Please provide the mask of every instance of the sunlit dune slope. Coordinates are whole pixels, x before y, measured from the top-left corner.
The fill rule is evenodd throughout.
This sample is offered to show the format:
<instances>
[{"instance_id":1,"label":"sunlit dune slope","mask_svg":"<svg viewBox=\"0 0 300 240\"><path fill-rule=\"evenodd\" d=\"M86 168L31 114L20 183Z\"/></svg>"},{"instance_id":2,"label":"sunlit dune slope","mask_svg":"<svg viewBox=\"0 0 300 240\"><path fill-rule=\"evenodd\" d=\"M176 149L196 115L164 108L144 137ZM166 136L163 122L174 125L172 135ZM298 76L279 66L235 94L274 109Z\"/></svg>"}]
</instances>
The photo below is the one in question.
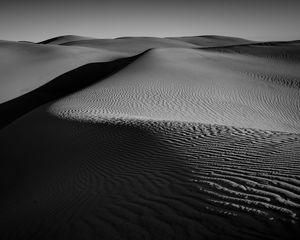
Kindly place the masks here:
<instances>
[{"instance_id":1,"label":"sunlit dune slope","mask_svg":"<svg viewBox=\"0 0 300 240\"><path fill-rule=\"evenodd\" d=\"M268 61L264 58L250 56L246 54L232 54L189 49L176 49L171 48L153 50L147 53L118 73L90 87L52 105L51 111L68 118L78 118L82 119L97 118L96 116L153 119L160 120L196 122L211 124L215 124L289 132L299 132L300 117L299 113L300 101L299 83L300 69L295 68L295 62Z\"/></svg>"}]
</instances>

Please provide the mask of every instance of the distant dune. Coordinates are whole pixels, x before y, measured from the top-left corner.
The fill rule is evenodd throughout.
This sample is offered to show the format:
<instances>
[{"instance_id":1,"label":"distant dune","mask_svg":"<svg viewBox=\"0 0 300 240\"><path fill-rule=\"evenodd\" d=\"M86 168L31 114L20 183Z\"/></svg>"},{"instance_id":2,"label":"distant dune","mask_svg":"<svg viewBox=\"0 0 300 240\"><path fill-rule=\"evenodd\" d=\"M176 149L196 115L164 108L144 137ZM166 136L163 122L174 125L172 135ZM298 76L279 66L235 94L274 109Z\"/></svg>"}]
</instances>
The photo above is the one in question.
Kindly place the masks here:
<instances>
[{"instance_id":1,"label":"distant dune","mask_svg":"<svg viewBox=\"0 0 300 240\"><path fill-rule=\"evenodd\" d=\"M300 234L300 41L282 42L255 42L244 39L218 36L181 37L175 38L131 37L112 39L97 39L71 35L54 38L38 43L0 41L0 107L1 117L0 144L1 148L0 175L1 192L0 207L1 239L297 239Z\"/></svg>"},{"instance_id":2,"label":"distant dune","mask_svg":"<svg viewBox=\"0 0 300 240\"><path fill-rule=\"evenodd\" d=\"M207 36L203 36L193 37L195 36L189 37L184 37L170 38L168 39L173 39L190 43L196 45L198 45L200 47L210 47L227 46L238 45L254 43L256 42L240 38L232 37L219 36L211 35L205 35Z\"/></svg>"}]
</instances>

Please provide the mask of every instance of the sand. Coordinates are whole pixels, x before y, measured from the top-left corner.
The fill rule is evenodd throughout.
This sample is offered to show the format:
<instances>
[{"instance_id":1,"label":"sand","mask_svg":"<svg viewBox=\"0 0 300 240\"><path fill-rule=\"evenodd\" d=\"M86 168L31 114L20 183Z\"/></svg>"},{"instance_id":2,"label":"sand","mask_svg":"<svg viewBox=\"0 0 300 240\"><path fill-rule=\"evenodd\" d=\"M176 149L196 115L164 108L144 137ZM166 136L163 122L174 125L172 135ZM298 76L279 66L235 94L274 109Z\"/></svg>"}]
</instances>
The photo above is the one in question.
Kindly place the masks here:
<instances>
[{"instance_id":1,"label":"sand","mask_svg":"<svg viewBox=\"0 0 300 240\"><path fill-rule=\"evenodd\" d=\"M180 38L137 38L97 39L74 36L63 36L37 43L1 42L0 61L6 68L1 69L1 119L0 141L1 145L0 178L1 189L0 208L1 238L6 239L297 239L300 235L300 68L300 41L259 43L242 39L217 36L184 37Z\"/></svg>"}]
</instances>

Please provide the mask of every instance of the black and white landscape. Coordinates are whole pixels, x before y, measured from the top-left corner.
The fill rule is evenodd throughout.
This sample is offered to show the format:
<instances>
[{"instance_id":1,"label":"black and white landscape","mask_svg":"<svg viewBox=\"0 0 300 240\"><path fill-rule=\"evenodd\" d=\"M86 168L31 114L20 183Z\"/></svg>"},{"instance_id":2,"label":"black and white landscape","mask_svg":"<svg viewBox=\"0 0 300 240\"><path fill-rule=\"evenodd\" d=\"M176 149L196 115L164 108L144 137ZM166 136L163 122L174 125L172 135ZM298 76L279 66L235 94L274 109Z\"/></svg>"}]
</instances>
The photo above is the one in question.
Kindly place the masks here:
<instances>
[{"instance_id":1,"label":"black and white landscape","mask_svg":"<svg viewBox=\"0 0 300 240\"><path fill-rule=\"evenodd\" d=\"M156 239L298 239L300 235L300 40L286 40L288 29L282 29L281 40L248 40L244 38L215 35L157 37L88 37L73 35L64 35L40 41L0 40L0 238L6 240L88 239ZM9 36L17 36L18 31L9 30L5 32ZM37 8L28 3L28 12L33 13ZM45 31L41 29L27 29L31 34ZM124 11L131 9L136 10L135 5L128 5ZM20 33L26 34L26 28L20 28ZM162 9L166 11L167 5L162 4ZM162 26L156 25L159 31L163 30ZM197 12L190 7L191 14Z\"/></svg>"},{"instance_id":2,"label":"black and white landscape","mask_svg":"<svg viewBox=\"0 0 300 240\"><path fill-rule=\"evenodd\" d=\"M217 36L171 38L139 38L95 39L72 36L64 36L45 41L40 44L2 41L0 45L1 59L1 128L1 235L3 239L291 239L299 234L300 180L300 45L299 41L257 43L242 39Z\"/></svg>"}]
</instances>

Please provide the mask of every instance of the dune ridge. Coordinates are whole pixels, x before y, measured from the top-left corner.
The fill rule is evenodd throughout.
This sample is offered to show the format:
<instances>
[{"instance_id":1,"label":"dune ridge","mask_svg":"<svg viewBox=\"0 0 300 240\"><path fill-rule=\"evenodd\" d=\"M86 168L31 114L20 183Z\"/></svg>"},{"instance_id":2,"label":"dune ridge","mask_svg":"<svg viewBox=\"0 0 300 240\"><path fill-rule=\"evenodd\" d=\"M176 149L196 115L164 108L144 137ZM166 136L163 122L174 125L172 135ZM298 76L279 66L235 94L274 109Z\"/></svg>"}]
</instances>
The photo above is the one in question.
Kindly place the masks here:
<instances>
[{"instance_id":1,"label":"dune ridge","mask_svg":"<svg viewBox=\"0 0 300 240\"><path fill-rule=\"evenodd\" d=\"M33 109L52 100L54 100L81 89L90 85L94 82L98 81L111 75L130 64L146 52L135 56L126 58L122 58L108 62L94 63L90 63L79 67L63 74L35 89L25 94L0 104L0 111L3 115L0 121L0 129L4 127L19 117Z\"/></svg>"},{"instance_id":2,"label":"dune ridge","mask_svg":"<svg viewBox=\"0 0 300 240\"><path fill-rule=\"evenodd\" d=\"M22 96L11 95L13 101L19 104L14 113L20 114L0 131L1 154L0 169L1 196L0 201L0 238L7 239L297 239L300 235L300 113L299 70L298 65L300 46L298 42L256 43L241 39L210 36L187 38L188 45L179 44L180 40L173 41L149 38L127 38L115 40L97 40L73 36L54 38L36 45L49 46L59 52L69 48L79 51L99 50L91 57L85 56L83 64L56 76L55 80L44 79L36 89ZM21 113L22 106L26 101L26 95L35 103ZM38 95L44 92L50 95L45 98ZM103 59L100 52L105 53Z\"/></svg>"}]
</instances>

